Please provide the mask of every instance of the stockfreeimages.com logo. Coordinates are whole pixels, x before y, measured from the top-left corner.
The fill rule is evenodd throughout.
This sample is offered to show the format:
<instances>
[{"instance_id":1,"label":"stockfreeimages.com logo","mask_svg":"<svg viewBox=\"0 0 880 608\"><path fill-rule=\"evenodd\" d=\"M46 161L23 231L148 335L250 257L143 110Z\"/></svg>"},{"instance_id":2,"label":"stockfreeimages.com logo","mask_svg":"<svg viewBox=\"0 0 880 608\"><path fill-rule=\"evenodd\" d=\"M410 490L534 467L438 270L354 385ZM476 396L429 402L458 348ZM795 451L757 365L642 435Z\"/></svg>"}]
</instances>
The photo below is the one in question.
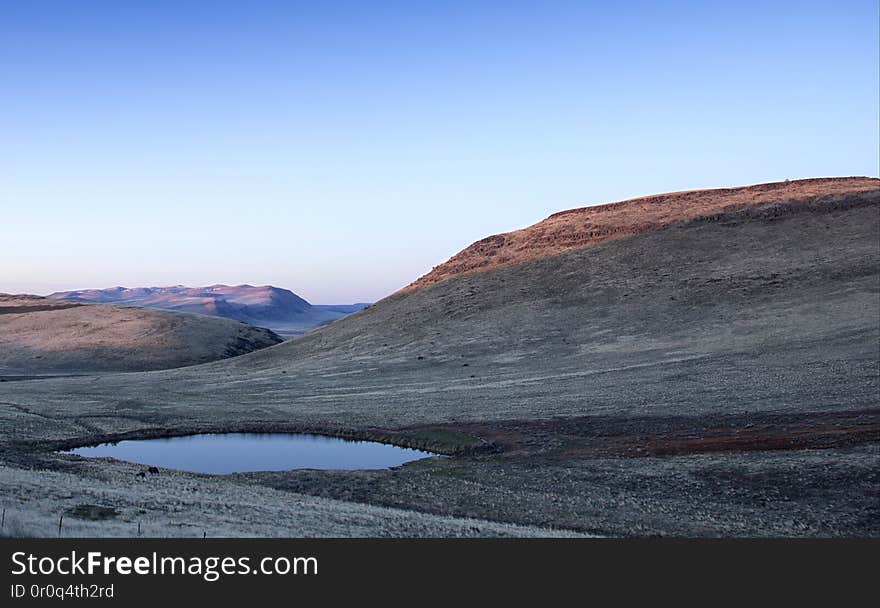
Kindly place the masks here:
<instances>
[{"instance_id":1,"label":"stockfreeimages.com logo","mask_svg":"<svg viewBox=\"0 0 880 608\"><path fill-rule=\"evenodd\" d=\"M12 553L12 575L178 575L201 576L206 582L214 582L224 575L258 574L265 575L317 575L319 561L314 557L264 557L254 561L249 557L192 556L188 557L160 556L156 553L134 557L105 555L95 551L83 553L74 552L59 557L39 556L23 552Z\"/></svg>"}]
</instances>

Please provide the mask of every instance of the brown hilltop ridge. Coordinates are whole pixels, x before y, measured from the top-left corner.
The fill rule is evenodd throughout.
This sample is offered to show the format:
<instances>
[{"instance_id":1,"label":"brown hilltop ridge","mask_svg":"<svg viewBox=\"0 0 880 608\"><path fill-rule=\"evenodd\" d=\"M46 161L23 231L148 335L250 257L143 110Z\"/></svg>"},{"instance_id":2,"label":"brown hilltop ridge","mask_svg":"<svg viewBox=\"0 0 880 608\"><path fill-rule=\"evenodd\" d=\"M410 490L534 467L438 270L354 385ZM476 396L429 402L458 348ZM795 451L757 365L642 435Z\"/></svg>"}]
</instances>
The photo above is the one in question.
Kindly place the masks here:
<instances>
[{"instance_id":1,"label":"brown hilltop ridge","mask_svg":"<svg viewBox=\"0 0 880 608\"><path fill-rule=\"evenodd\" d=\"M406 291L432 285L456 275L508 266L598 244L607 241L649 232L674 223L746 208L777 203L810 203L854 193L880 191L880 179L865 177L838 177L794 180L739 187L675 192L641 197L623 201L568 210L553 214L544 220L526 228L481 239L460 252L402 290Z\"/></svg>"}]
</instances>

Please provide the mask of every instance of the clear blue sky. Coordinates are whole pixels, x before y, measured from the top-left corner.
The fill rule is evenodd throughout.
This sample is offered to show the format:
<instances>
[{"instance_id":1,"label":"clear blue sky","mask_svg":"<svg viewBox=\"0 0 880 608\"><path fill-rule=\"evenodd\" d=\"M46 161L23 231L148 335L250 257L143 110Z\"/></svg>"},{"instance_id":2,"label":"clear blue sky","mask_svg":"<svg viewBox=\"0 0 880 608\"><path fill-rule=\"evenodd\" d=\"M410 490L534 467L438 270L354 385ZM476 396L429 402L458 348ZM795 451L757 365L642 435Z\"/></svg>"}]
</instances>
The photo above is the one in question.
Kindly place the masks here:
<instances>
[{"instance_id":1,"label":"clear blue sky","mask_svg":"<svg viewBox=\"0 0 880 608\"><path fill-rule=\"evenodd\" d=\"M0 3L0 291L41 293L70 288L180 284L242 283L282 285L319 304L375 300L403 286L476 239L533 223L558 210L658 192L816 176L875 175L879 173L878 1L798 2L177 2L34 2Z\"/></svg>"}]
</instances>

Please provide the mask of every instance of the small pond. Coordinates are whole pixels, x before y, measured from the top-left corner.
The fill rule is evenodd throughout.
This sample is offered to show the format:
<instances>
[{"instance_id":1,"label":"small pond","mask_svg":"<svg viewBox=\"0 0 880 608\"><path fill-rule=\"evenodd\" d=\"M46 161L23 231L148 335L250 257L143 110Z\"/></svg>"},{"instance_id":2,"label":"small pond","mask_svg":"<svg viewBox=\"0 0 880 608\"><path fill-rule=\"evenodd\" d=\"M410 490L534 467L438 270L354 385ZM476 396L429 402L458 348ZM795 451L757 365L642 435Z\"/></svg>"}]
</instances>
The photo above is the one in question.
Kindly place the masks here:
<instances>
[{"instance_id":1,"label":"small pond","mask_svg":"<svg viewBox=\"0 0 880 608\"><path fill-rule=\"evenodd\" d=\"M368 441L353 441L311 434L290 434L227 433L223 434L201 434L158 439L130 440L73 449L65 452L86 457L110 457L120 460L173 469L203 473L223 474L239 472L272 471L296 469L347 470L382 469L435 455L428 452Z\"/></svg>"}]
</instances>

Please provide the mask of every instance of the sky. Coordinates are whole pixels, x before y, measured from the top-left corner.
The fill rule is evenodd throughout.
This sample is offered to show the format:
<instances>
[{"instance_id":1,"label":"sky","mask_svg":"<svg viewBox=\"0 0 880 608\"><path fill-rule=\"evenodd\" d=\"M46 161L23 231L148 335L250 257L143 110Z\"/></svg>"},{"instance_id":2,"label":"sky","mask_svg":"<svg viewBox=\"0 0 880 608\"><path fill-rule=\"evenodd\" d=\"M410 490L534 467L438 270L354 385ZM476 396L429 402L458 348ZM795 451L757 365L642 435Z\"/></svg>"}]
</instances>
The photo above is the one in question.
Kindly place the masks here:
<instances>
[{"instance_id":1,"label":"sky","mask_svg":"<svg viewBox=\"0 0 880 608\"><path fill-rule=\"evenodd\" d=\"M271 284L290 289L314 303L373 302L405 285L479 238L530 225L557 211L660 192L824 176L880 174L880 16L877 1L795 2L437 2L109 1L26 2L0 2L0 292L44 294L58 290L117 286Z\"/></svg>"}]
</instances>

